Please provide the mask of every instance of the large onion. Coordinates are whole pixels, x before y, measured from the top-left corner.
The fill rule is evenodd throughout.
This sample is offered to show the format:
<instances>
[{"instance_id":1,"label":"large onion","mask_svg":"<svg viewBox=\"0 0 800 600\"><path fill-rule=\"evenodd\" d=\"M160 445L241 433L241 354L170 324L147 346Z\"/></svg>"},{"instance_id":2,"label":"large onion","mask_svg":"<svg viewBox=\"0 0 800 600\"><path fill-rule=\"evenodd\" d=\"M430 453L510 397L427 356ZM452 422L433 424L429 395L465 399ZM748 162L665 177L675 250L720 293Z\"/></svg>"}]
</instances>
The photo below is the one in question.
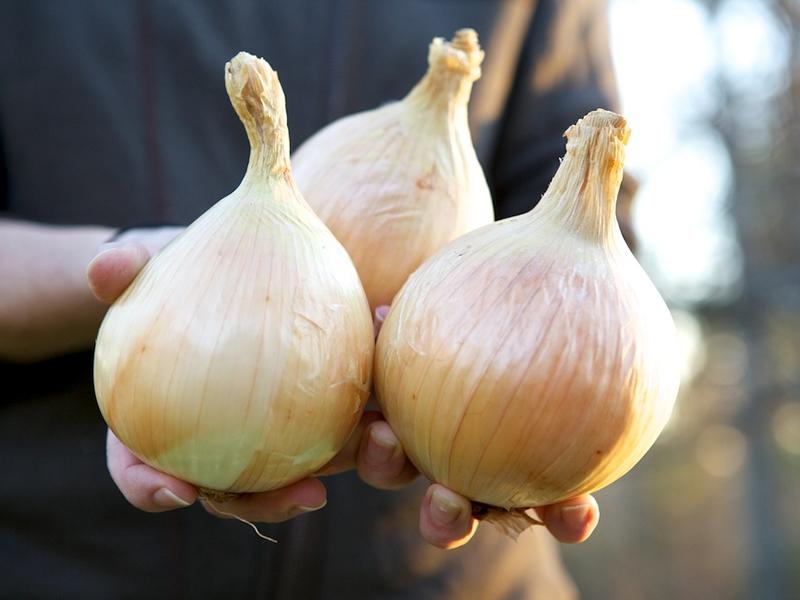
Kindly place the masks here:
<instances>
[{"instance_id":1,"label":"large onion","mask_svg":"<svg viewBox=\"0 0 800 600\"><path fill-rule=\"evenodd\" d=\"M345 250L307 205L294 184L289 166L289 145L284 96L275 72L263 61L242 52L226 66L225 79L230 99L244 124L252 147L247 173L239 187L209 210L151 260L109 311L98 334L95 356L95 385L99 406L108 424L122 442L147 464L204 488L205 493L261 491L281 487L310 474L331 459L344 444L359 419L370 389L373 331L369 307L355 269Z\"/></svg>"},{"instance_id":2,"label":"large onion","mask_svg":"<svg viewBox=\"0 0 800 600\"><path fill-rule=\"evenodd\" d=\"M615 203L622 175L624 147L630 133L623 117L598 109L567 130L567 153L545 195L532 212L483 227L452 242L418 268L398 295L380 333L376 358L375 380L380 406L413 462L428 477L477 502L507 509L545 505L602 488L627 472L651 446L669 418L678 387L674 326L666 305L623 241L615 217Z\"/></svg>"},{"instance_id":3,"label":"large onion","mask_svg":"<svg viewBox=\"0 0 800 600\"><path fill-rule=\"evenodd\" d=\"M487 184L472 143L467 118L467 106L473 82L480 77L483 55L475 31L464 29L457 32L451 43L436 37L429 47L428 72L405 98L372 110L348 116L332 123L307 140L294 154L293 163L299 187L312 207L347 249L355 264L372 307L389 304L408 277L424 260L453 238L493 221L493 208Z\"/></svg>"}]
</instances>

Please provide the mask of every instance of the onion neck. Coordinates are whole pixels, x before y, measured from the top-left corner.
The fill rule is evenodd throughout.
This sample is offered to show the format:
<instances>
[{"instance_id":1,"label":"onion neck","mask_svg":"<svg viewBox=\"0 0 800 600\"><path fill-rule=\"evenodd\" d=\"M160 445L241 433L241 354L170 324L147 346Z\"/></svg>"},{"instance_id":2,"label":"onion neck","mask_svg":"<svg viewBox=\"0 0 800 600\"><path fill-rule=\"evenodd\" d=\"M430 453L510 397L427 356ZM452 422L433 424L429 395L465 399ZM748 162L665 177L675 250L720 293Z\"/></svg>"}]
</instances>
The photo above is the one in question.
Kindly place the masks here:
<instances>
[{"instance_id":1,"label":"onion neck","mask_svg":"<svg viewBox=\"0 0 800 600\"><path fill-rule=\"evenodd\" d=\"M244 125L251 147L251 151L245 180L265 179L271 177L284 176L290 169L290 148L284 95L276 73L267 62L241 51L226 65L225 76L226 88L233 106Z\"/></svg>"},{"instance_id":2,"label":"onion neck","mask_svg":"<svg viewBox=\"0 0 800 600\"><path fill-rule=\"evenodd\" d=\"M406 103L417 111L445 111L451 114L463 114L464 119L473 84L481 75L480 67L485 53L481 50L476 32L471 29L458 30L450 43L440 38L435 38L429 47L428 61L429 65L427 73L405 98Z\"/></svg>"},{"instance_id":3,"label":"onion neck","mask_svg":"<svg viewBox=\"0 0 800 600\"><path fill-rule=\"evenodd\" d=\"M616 204L623 173L625 145L631 135L624 118L612 112L599 109L589 114L567 130L564 135L567 139L567 152L542 199L532 213L547 217L557 224L592 241L605 244L618 230L616 215Z\"/></svg>"}]
</instances>

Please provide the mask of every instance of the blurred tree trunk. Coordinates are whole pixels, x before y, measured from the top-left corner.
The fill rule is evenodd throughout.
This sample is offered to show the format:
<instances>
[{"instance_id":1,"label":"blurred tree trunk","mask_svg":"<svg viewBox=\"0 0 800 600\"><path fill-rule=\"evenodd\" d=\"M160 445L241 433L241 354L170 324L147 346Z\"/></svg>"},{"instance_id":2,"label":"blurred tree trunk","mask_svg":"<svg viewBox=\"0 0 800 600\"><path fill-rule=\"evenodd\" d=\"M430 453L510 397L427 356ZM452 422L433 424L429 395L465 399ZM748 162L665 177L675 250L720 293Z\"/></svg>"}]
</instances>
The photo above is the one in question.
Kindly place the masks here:
<instances>
[{"instance_id":1,"label":"blurred tree trunk","mask_svg":"<svg viewBox=\"0 0 800 600\"><path fill-rule=\"evenodd\" d=\"M797 41L800 22L800 4L794 0L749 0L766 8L782 24L789 52L784 83L773 90L765 89L762 97L754 98L737 90L730 80L720 78L722 102L715 126L727 145L731 162L733 181L730 204L743 257L741 293L730 308L737 327L748 348L747 401L738 422L750 443L750 452L748 492L750 509L745 525L751 549L750 595L765 600L792 597L792 569L789 559L790 540L781 516L779 496L780 478L771 425L773 415L781 402L798 400L799 365L795 364L794 373L778 371L783 359L775 355L775 349L788 349L796 358L800 353L800 332L796 328L800 315L800 157L800 48ZM751 138L754 127L769 128L767 145L754 145ZM712 10L719 10L721 2L708 2ZM732 523L734 530L741 525Z\"/></svg>"}]
</instances>

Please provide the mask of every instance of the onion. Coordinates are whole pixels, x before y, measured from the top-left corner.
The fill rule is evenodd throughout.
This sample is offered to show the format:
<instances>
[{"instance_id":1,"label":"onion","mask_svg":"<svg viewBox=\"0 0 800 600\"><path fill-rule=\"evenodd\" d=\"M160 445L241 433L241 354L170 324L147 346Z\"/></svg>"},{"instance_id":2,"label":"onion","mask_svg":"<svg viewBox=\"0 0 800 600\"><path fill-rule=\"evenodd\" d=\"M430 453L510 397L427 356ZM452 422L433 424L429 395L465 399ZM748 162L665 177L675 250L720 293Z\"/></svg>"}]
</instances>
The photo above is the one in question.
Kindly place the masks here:
<instances>
[{"instance_id":1,"label":"onion","mask_svg":"<svg viewBox=\"0 0 800 600\"><path fill-rule=\"evenodd\" d=\"M226 65L225 82L232 104L244 124L251 146L250 161L242 183L232 194L219 201L148 263L107 314L97 337L94 376L98 404L107 423L122 442L146 464L199 486L206 495L262 491L283 487L316 471L340 450L358 422L369 392L374 341L371 314L355 269L345 250L307 205L294 184L289 166L289 145L284 96L275 72L262 60L242 52Z\"/></svg>"},{"instance_id":2,"label":"onion","mask_svg":"<svg viewBox=\"0 0 800 600\"><path fill-rule=\"evenodd\" d=\"M625 145L630 134L623 117L598 109L567 130L567 153L545 195L530 213L494 223L460 237L425 262L411 277L396 298L381 331L376 352L375 383L380 406L411 460L427 476L478 503L505 509L523 509L553 503L603 488L633 467L653 443L668 420L676 397L679 377L674 326L668 308L623 241L614 213L622 172Z\"/></svg>"},{"instance_id":3,"label":"onion","mask_svg":"<svg viewBox=\"0 0 800 600\"><path fill-rule=\"evenodd\" d=\"M294 153L293 163L298 185L309 203L349 252L359 273L372 308L390 303L410 274L428 257L453 238L494 220L491 197L471 140L467 118L467 106L473 82L480 77L480 67L484 54L472 29L463 29L456 33L451 43L435 38L429 47L429 71L404 99L335 121L310 138Z\"/></svg>"}]
</instances>

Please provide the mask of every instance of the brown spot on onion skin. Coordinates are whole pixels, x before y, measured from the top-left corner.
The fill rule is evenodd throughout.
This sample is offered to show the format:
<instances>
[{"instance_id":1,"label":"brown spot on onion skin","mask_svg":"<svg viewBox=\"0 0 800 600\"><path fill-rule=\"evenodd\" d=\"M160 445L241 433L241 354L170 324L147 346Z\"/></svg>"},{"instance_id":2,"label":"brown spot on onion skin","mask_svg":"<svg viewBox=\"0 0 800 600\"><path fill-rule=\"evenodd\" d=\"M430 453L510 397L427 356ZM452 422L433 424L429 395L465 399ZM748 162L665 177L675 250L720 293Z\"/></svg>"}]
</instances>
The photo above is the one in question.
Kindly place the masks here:
<instances>
[{"instance_id":1,"label":"brown spot on onion skin","mask_svg":"<svg viewBox=\"0 0 800 600\"><path fill-rule=\"evenodd\" d=\"M415 184L417 188L421 190L435 190L435 181L436 169L435 164L429 172L422 177L418 179Z\"/></svg>"}]
</instances>

